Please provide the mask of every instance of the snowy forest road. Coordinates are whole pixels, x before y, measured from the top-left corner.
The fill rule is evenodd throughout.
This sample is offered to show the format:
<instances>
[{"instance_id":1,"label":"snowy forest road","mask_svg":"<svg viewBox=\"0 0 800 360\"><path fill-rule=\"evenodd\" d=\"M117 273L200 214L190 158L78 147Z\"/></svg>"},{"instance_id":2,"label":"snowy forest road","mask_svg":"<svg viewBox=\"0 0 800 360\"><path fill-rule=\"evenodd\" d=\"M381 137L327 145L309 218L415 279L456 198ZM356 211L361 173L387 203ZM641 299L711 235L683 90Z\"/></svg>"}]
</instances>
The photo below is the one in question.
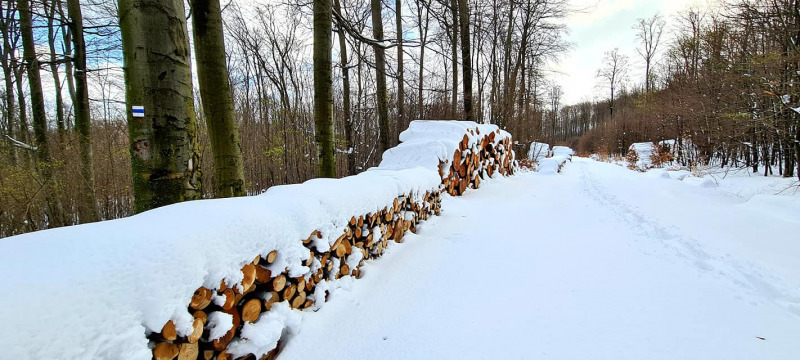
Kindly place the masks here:
<instances>
[{"instance_id":1,"label":"snowy forest road","mask_svg":"<svg viewBox=\"0 0 800 360\"><path fill-rule=\"evenodd\" d=\"M300 332L289 337L279 359L311 358L352 359L800 359L800 272L798 267L800 219L749 205L746 200L702 183L696 186L669 178L667 173L641 174L614 165L576 158L558 175L527 173L490 182L460 198L445 197L442 216L426 222L417 235L410 234L403 245L394 245L385 257L365 265L366 277L331 295L331 300L318 312L305 315Z\"/></svg>"}]
</instances>

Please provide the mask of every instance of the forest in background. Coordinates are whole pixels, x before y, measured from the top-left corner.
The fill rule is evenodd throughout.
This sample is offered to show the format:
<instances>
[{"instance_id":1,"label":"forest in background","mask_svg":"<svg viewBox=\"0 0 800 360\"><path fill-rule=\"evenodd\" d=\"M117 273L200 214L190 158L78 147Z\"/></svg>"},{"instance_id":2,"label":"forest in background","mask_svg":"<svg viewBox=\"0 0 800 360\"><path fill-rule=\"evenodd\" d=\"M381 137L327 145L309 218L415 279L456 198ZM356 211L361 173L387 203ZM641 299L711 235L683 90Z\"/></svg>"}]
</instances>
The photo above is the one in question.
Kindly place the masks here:
<instances>
[{"instance_id":1,"label":"forest in background","mask_svg":"<svg viewBox=\"0 0 800 360\"><path fill-rule=\"evenodd\" d=\"M688 9L675 18L632 19L648 69L645 79L631 79L629 57L610 49L595 80L607 95L599 101L564 106L562 89L547 78L547 64L568 51L566 17L574 10L566 0L475 0L363 1L339 0L333 2L333 120L336 175L345 176L379 164L382 150L397 143L398 134L414 119L465 119L496 124L514 134L517 154L525 154L530 141L567 144L584 153L625 154L631 142L676 139L678 144L691 144L693 156L680 159L685 165L717 163L752 166L752 170L794 176L800 149L800 128L795 107L800 106L800 95L792 88L799 71L796 42L800 28L800 8L797 0L735 0L711 10ZM96 206L97 219L112 219L135 214L129 133L126 117L123 53L117 2L82 0L83 24L79 31L68 10L77 0L1 0L0 11L2 35L3 99L0 110L0 237L47 228L93 221L92 216L80 216L82 208ZM318 158L314 113L313 10L310 2L223 1L222 6L226 59L235 118L238 123L246 192L253 196L275 185L303 182L318 175ZM46 124L36 129L29 65L34 62L24 57L20 5L28 6L37 65L44 76L35 78L45 88ZM194 94L202 197L214 197L215 179L208 128L196 80ZM80 94L75 79L85 73L91 122L79 122ZM72 44L77 33L84 34L86 71L75 70L77 54ZM38 156L43 144L49 148L50 160L45 163ZM188 4L185 15L190 28L193 14ZM91 204L86 203L87 186L91 191Z\"/></svg>"}]
</instances>

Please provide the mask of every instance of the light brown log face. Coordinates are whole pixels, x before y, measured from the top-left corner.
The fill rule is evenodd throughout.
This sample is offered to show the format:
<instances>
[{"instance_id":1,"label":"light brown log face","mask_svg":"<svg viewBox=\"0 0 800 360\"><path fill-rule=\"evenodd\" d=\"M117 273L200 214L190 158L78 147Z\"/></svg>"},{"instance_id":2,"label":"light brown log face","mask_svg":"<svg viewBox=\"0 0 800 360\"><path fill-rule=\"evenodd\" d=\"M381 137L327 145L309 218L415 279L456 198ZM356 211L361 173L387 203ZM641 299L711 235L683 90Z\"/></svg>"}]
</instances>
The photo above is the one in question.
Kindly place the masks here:
<instances>
[{"instance_id":1,"label":"light brown log face","mask_svg":"<svg viewBox=\"0 0 800 360\"><path fill-rule=\"evenodd\" d=\"M301 291L292 299L291 303L291 307L297 309L302 308L306 301L306 296L305 292Z\"/></svg>"},{"instance_id":2,"label":"light brown log face","mask_svg":"<svg viewBox=\"0 0 800 360\"><path fill-rule=\"evenodd\" d=\"M206 308L211 302L212 298L212 291L204 287L199 287L195 292L190 302L189 307L194 310L202 310Z\"/></svg>"},{"instance_id":3,"label":"light brown log face","mask_svg":"<svg viewBox=\"0 0 800 360\"><path fill-rule=\"evenodd\" d=\"M254 284L256 279L256 265L250 264L245 265L242 269L243 279L241 284L243 291L242 289L242 293L248 292Z\"/></svg>"},{"instance_id":4,"label":"light brown log face","mask_svg":"<svg viewBox=\"0 0 800 360\"><path fill-rule=\"evenodd\" d=\"M255 322L258 318L261 312L262 307L262 303L260 299L255 299L255 298L247 301L244 305L241 313L242 321L249 322Z\"/></svg>"},{"instance_id":5,"label":"light brown log face","mask_svg":"<svg viewBox=\"0 0 800 360\"><path fill-rule=\"evenodd\" d=\"M176 358L180 350L180 345L164 342L156 344L156 345L153 351L153 358L156 360L171 360Z\"/></svg>"},{"instance_id":6,"label":"light brown log face","mask_svg":"<svg viewBox=\"0 0 800 360\"><path fill-rule=\"evenodd\" d=\"M277 258L278 253L277 250L273 250L269 252L266 258L267 263L270 264L274 263L274 262ZM316 232L316 234L321 234L318 232ZM311 235L314 236L314 234Z\"/></svg>"},{"instance_id":7,"label":"light brown log face","mask_svg":"<svg viewBox=\"0 0 800 360\"><path fill-rule=\"evenodd\" d=\"M286 277L282 274L274 278L272 282L272 289L275 291L279 292L283 290L286 284Z\"/></svg>"},{"instance_id":8,"label":"light brown log face","mask_svg":"<svg viewBox=\"0 0 800 360\"><path fill-rule=\"evenodd\" d=\"M227 288L222 294L225 298L224 304L222 306L223 310L228 310L234 307L235 303L236 295L232 288Z\"/></svg>"},{"instance_id":9,"label":"light brown log face","mask_svg":"<svg viewBox=\"0 0 800 360\"><path fill-rule=\"evenodd\" d=\"M191 334L187 337L187 341L192 344L197 343L202 336L204 329L204 325L206 321L207 321L205 317L205 313L203 313L203 317L195 317L192 326L193 330Z\"/></svg>"},{"instance_id":10,"label":"light brown log face","mask_svg":"<svg viewBox=\"0 0 800 360\"><path fill-rule=\"evenodd\" d=\"M181 344L178 356L178 360L196 360L199 355L199 347L197 343L187 343Z\"/></svg>"},{"instance_id":11,"label":"light brown log face","mask_svg":"<svg viewBox=\"0 0 800 360\"><path fill-rule=\"evenodd\" d=\"M271 271L259 265L255 267L255 279L256 283L261 284L262 284L266 283L270 281L272 277Z\"/></svg>"},{"instance_id":12,"label":"light brown log face","mask_svg":"<svg viewBox=\"0 0 800 360\"><path fill-rule=\"evenodd\" d=\"M164 326L161 331L161 336L166 340L173 341L177 339L177 334L175 325L173 321L169 320Z\"/></svg>"}]
</instances>

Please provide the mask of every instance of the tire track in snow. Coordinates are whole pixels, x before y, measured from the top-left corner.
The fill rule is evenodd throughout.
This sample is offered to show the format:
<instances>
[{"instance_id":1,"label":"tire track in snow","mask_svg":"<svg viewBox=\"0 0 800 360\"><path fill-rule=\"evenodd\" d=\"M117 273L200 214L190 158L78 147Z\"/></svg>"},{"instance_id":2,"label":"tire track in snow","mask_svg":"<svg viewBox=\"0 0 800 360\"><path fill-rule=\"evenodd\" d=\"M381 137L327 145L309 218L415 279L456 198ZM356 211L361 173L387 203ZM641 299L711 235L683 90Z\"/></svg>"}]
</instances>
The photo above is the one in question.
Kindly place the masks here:
<instances>
[{"instance_id":1,"label":"tire track in snow","mask_svg":"<svg viewBox=\"0 0 800 360\"><path fill-rule=\"evenodd\" d=\"M773 281L769 281L763 270L752 264L746 264L726 256L714 256L703 250L701 242L690 236L671 231L666 227L652 220L634 208L631 204L627 204L616 196L598 180L597 174L592 174L585 161L577 161L571 166L580 171L579 187L583 193L630 226L636 233L647 239L659 240L662 246L673 251L677 255L686 261L691 263L700 270L713 276L726 279L737 288L746 291L753 302L760 298L765 298L795 316L800 318L800 293L796 290L789 289ZM645 246L640 247L647 255L662 257L653 253Z\"/></svg>"}]
</instances>

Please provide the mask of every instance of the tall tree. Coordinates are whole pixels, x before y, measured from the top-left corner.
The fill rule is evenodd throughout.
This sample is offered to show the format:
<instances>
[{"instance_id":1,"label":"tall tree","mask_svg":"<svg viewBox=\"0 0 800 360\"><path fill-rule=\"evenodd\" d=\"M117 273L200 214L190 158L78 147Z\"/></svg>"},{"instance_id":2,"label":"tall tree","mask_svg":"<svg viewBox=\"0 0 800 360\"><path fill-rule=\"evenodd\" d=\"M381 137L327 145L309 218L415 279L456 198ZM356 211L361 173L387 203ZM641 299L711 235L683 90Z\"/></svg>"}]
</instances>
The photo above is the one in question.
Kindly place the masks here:
<instances>
[{"instance_id":1,"label":"tall tree","mask_svg":"<svg viewBox=\"0 0 800 360\"><path fill-rule=\"evenodd\" d=\"M47 40L49 48L49 64L51 71L51 75L54 82L56 119L56 124L59 136L62 141L66 128L65 123L64 106L62 92L62 84L59 69L59 60L57 56L56 45L58 26L55 24L56 20L62 21L56 17L60 15L57 11L57 5L60 6L61 0L52 0L43 2L44 6L45 15L47 19Z\"/></svg>"},{"instance_id":2,"label":"tall tree","mask_svg":"<svg viewBox=\"0 0 800 360\"><path fill-rule=\"evenodd\" d=\"M458 7L458 0L450 0L448 7L451 13L452 23L452 38L451 43L452 65L452 86L451 117L455 118L457 112L458 88L458 46L459 30Z\"/></svg>"},{"instance_id":3,"label":"tall tree","mask_svg":"<svg viewBox=\"0 0 800 360\"><path fill-rule=\"evenodd\" d=\"M350 75L348 63L347 43L345 36L344 24L338 22L337 29L337 34L339 45L340 64L343 78L342 82L343 96L343 117L346 147L347 151L347 163L348 175L355 175L357 171L355 159L355 145L353 139L353 122L351 110ZM334 9L338 15L342 15L340 0L334 0Z\"/></svg>"},{"instance_id":4,"label":"tall tree","mask_svg":"<svg viewBox=\"0 0 800 360\"><path fill-rule=\"evenodd\" d=\"M398 85L397 104L398 113L396 125L396 131L399 137L399 135L405 127L405 117L404 104L405 106L404 81L403 38L402 15L402 0L395 0L397 42L398 46L398 52L397 81Z\"/></svg>"},{"instance_id":5,"label":"tall tree","mask_svg":"<svg viewBox=\"0 0 800 360\"><path fill-rule=\"evenodd\" d=\"M15 104L13 82L15 69L12 67L11 60L14 49L11 45L10 37L12 36L11 24L13 20L15 11L10 1L6 7L6 2L0 0L0 35L3 43L0 49L0 65L2 68L5 87L4 98L6 115L6 134L12 138L16 136L15 131L17 125L16 102ZM16 161L17 157L17 151L12 149L11 155L12 161Z\"/></svg>"},{"instance_id":6,"label":"tall tree","mask_svg":"<svg viewBox=\"0 0 800 360\"><path fill-rule=\"evenodd\" d=\"M650 18L645 19L643 18L638 19L634 28L637 32L636 35L640 43L641 47L636 50L645 62L645 91L648 92L651 90L651 68L652 62L656 54L666 22L663 19L660 14L657 13Z\"/></svg>"},{"instance_id":7,"label":"tall tree","mask_svg":"<svg viewBox=\"0 0 800 360\"><path fill-rule=\"evenodd\" d=\"M314 67L314 115L317 147L318 149L319 169L318 173L319 177L336 178L333 119L333 94L332 71L332 0L315 0L313 5L314 19L314 53L313 57Z\"/></svg>"},{"instance_id":8,"label":"tall tree","mask_svg":"<svg viewBox=\"0 0 800 360\"><path fill-rule=\"evenodd\" d=\"M75 92L74 106L75 122L79 143L81 162L80 170L81 176L81 181L78 211L81 223L98 221L98 214L95 199L93 163L93 157L91 145L91 119L87 81L86 50L83 29L83 18L79 0L67 0L67 10L69 18L69 28L74 49L72 60L74 70Z\"/></svg>"},{"instance_id":9,"label":"tall tree","mask_svg":"<svg viewBox=\"0 0 800 360\"><path fill-rule=\"evenodd\" d=\"M472 104L472 55L470 45L470 31L469 10L467 0L458 0L459 21L461 40L462 62L462 69L463 95L465 118L466 121L473 121Z\"/></svg>"},{"instance_id":10,"label":"tall tree","mask_svg":"<svg viewBox=\"0 0 800 360\"><path fill-rule=\"evenodd\" d=\"M604 58L604 65L597 73L597 77L601 78L609 89L609 112L612 119L614 114L614 104L616 92L622 84L627 73L628 61L628 57L620 53L618 48L616 48L611 51L606 52Z\"/></svg>"},{"instance_id":11,"label":"tall tree","mask_svg":"<svg viewBox=\"0 0 800 360\"><path fill-rule=\"evenodd\" d=\"M183 201L197 199L201 197L197 129L193 101L188 34L183 0L118 0L118 13L122 38L127 109L134 197L134 211L139 212Z\"/></svg>"},{"instance_id":12,"label":"tall tree","mask_svg":"<svg viewBox=\"0 0 800 360\"><path fill-rule=\"evenodd\" d=\"M220 4L219 0L191 0L194 44L200 93L211 145L214 162L215 187L214 192L217 198L240 196L246 195L242 153L238 126L234 111L234 107L225 53L225 46Z\"/></svg>"},{"instance_id":13,"label":"tall tree","mask_svg":"<svg viewBox=\"0 0 800 360\"><path fill-rule=\"evenodd\" d=\"M423 92L425 60L425 52L428 40L429 19L430 15L429 9L432 0L422 0L420 1L415 1L417 9L417 22L420 45L419 65L418 72L417 115L420 119L424 118L424 99ZM425 13L423 17L423 9Z\"/></svg>"},{"instance_id":14,"label":"tall tree","mask_svg":"<svg viewBox=\"0 0 800 360\"><path fill-rule=\"evenodd\" d=\"M36 151L39 170L45 182L45 195L50 211L51 216L50 227L56 227L66 225L63 210L56 194L56 187L53 168L47 136L47 122L39 67L40 65L36 53L32 25L32 18L28 0L17 0L17 4L23 48L23 57L26 67L30 92L35 138L38 149Z\"/></svg>"},{"instance_id":15,"label":"tall tree","mask_svg":"<svg viewBox=\"0 0 800 360\"><path fill-rule=\"evenodd\" d=\"M386 78L385 49L381 43L384 37L383 30L381 0L371 0L371 12L373 36L376 41L373 45L374 53L375 51L376 83L377 87L376 92L378 113L379 133L379 151L382 153L390 147L389 138L388 107L387 101Z\"/></svg>"}]
</instances>

